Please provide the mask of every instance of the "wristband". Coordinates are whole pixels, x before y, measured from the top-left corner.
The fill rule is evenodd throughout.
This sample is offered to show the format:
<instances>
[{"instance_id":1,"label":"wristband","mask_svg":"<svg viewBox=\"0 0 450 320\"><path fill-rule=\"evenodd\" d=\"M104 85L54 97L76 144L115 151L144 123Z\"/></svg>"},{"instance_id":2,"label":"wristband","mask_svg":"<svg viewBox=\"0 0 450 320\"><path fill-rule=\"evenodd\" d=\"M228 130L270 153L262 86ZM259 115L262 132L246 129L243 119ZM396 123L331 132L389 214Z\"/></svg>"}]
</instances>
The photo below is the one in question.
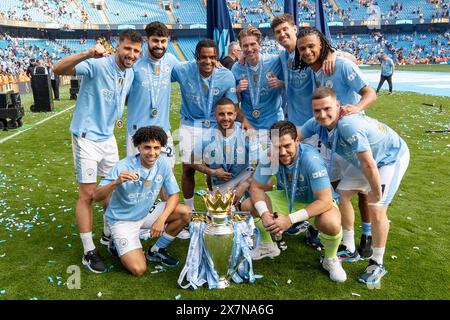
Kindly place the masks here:
<instances>
[{"instance_id":1,"label":"wristband","mask_svg":"<svg viewBox=\"0 0 450 320\"><path fill-rule=\"evenodd\" d=\"M254 206L258 213L261 218L263 214L264 213L269 211L269 210L265 201L257 201Z\"/></svg>"},{"instance_id":2,"label":"wristband","mask_svg":"<svg viewBox=\"0 0 450 320\"><path fill-rule=\"evenodd\" d=\"M293 224L304 221L309 219L309 215L307 211L305 209L301 209L301 210L294 212L293 213L289 215L289 217L292 223Z\"/></svg>"}]
</instances>

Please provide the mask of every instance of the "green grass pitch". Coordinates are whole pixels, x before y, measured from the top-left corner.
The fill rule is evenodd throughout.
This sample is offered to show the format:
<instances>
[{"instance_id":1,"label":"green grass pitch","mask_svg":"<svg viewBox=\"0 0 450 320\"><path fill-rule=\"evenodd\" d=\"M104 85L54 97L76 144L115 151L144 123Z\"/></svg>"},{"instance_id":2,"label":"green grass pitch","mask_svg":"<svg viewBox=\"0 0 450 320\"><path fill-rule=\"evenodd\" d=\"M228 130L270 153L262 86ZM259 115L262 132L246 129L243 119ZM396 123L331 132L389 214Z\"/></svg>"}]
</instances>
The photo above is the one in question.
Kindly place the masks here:
<instances>
[{"instance_id":1,"label":"green grass pitch","mask_svg":"<svg viewBox=\"0 0 450 320\"><path fill-rule=\"evenodd\" d=\"M386 123L399 133L408 144L411 152L411 162L400 188L389 210L390 228L385 264L389 272L378 289L371 289L357 282L357 278L366 266L365 262L343 264L349 279L343 284L334 284L319 264L320 253L306 246L303 236L286 238L289 249L274 260L263 260L254 262L254 272L265 276L252 284L233 285L225 290L184 290L178 287L177 280L187 253L188 241L178 239L170 246L170 252L181 260L178 268L155 274L153 264L142 278L134 278L121 267L119 261L111 257L103 246L97 245L108 264L113 265L111 272L99 275L91 273L81 265L82 248L75 222L74 205L77 197L69 128L72 112L67 111L37 126L33 125L51 114L27 112L33 100L30 95L21 97L26 110L23 127L14 131L0 132L0 140L21 130L28 130L0 144L0 300L9 299L173 299L179 294L182 300L201 299L403 299L449 299L450 267L450 238L448 234L450 227L450 141L447 133L426 134L426 129L447 129L449 125L450 99L446 97L436 97L407 93L395 93L391 96L382 94L368 114ZM77 264L81 269L81 289L69 289L64 284L70 276L66 268ZM173 127L178 128L180 97L175 84L173 88L171 118ZM62 87L61 92L62 101L55 102L55 113L73 105L73 101L68 100L68 87ZM94 212L94 241L98 244L102 226L101 212L97 206ZM125 156L125 131L116 131L121 157ZM421 106L422 102L443 104L443 112L436 107ZM204 188L204 178L198 173L196 189ZM358 212L355 227L358 240L360 233ZM176 165L176 177L181 178L180 165ZM143 243L145 249L155 241L150 240ZM196 198L197 207L201 208L200 199Z\"/></svg>"}]
</instances>

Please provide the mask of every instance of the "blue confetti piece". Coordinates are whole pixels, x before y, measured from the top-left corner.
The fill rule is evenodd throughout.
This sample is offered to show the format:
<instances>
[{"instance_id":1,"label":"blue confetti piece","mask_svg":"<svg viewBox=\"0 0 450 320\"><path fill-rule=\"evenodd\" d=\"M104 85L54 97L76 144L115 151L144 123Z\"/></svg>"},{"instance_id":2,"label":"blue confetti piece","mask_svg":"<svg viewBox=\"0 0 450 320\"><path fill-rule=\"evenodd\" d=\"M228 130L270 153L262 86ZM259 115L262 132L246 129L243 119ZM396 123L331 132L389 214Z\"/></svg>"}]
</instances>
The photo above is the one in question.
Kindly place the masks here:
<instances>
[{"instance_id":1,"label":"blue confetti piece","mask_svg":"<svg viewBox=\"0 0 450 320\"><path fill-rule=\"evenodd\" d=\"M48 260L48 263L55 263L58 261L52 260Z\"/></svg>"},{"instance_id":2,"label":"blue confetti piece","mask_svg":"<svg viewBox=\"0 0 450 320\"><path fill-rule=\"evenodd\" d=\"M0 240L0 244L6 242L6 240Z\"/></svg>"},{"instance_id":3,"label":"blue confetti piece","mask_svg":"<svg viewBox=\"0 0 450 320\"><path fill-rule=\"evenodd\" d=\"M52 277L48 276L50 277L47 278L50 283L53 283L53 281Z\"/></svg>"},{"instance_id":4,"label":"blue confetti piece","mask_svg":"<svg viewBox=\"0 0 450 320\"><path fill-rule=\"evenodd\" d=\"M33 297L29 300L38 300L38 298L37 297Z\"/></svg>"},{"instance_id":5,"label":"blue confetti piece","mask_svg":"<svg viewBox=\"0 0 450 320\"><path fill-rule=\"evenodd\" d=\"M175 300L180 300L181 299L181 295L179 294L175 296Z\"/></svg>"},{"instance_id":6,"label":"blue confetti piece","mask_svg":"<svg viewBox=\"0 0 450 320\"><path fill-rule=\"evenodd\" d=\"M72 246L69 242L67 245L70 249Z\"/></svg>"},{"instance_id":7,"label":"blue confetti piece","mask_svg":"<svg viewBox=\"0 0 450 320\"><path fill-rule=\"evenodd\" d=\"M2 289L1 291L0 289L0 294L4 295L6 292L6 290Z\"/></svg>"}]
</instances>

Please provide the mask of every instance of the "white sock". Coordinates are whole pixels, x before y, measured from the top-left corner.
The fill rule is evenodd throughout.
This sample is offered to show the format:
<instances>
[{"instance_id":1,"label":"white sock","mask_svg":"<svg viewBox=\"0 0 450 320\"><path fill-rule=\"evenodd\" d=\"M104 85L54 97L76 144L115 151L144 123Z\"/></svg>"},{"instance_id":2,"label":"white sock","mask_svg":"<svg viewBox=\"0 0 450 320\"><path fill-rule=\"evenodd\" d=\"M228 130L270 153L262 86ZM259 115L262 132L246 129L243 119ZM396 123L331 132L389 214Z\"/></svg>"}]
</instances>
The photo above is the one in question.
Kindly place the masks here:
<instances>
[{"instance_id":1,"label":"white sock","mask_svg":"<svg viewBox=\"0 0 450 320\"><path fill-rule=\"evenodd\" d=\"M191 210L195 210L194 205L194 197L190 198L185 198L184 202L186 206L187 204L188 208L189 206Z\"/></svg>"},{"instance_id":2,"label":"white sock","mask_svg":"<svg viewBox=\"0 0 450 320\"><path fill-rule=\"evenodd\" d=\"M95 249L95 245L94 245L92 236L92 232L87 232L89 233L80 233L80 238L81 238L84 250L84 254L88 253L87 252Z\"/></svg>"},{"instance_id":3,"label":"white sock","mask_svg":"<svg viewBox=\"0 0 450 320\"><path fill-rule=\"evenodd\" d=\"M350 230L343 229L343 237L342 242L347 248L350 252L354 252L355 250L354 229Z\"/></svg>"},{"instance_id":4,"label":"white sock","mask_svg":"<svg viewBox=\"0 0 450 320\"><path fill-rule=\"evenodd\" d=\"M111 232L108 226L107 219L106 220L106 216L107 215L103 214L103 232L105 236L109 237L111 234Z\"/></svg>"},{"instance_id":5,"label":"white sock","mask_svg":"<svg viewBox=\"0 0 450 320\"><path fill-rule=\"evenodd\" d=\"M384 253L385 251L385 247L381 248L377 248L373 247L373 255L371 259L372 259L378 263L379 264L383 264Z\"/></svg>"}]
</instances>

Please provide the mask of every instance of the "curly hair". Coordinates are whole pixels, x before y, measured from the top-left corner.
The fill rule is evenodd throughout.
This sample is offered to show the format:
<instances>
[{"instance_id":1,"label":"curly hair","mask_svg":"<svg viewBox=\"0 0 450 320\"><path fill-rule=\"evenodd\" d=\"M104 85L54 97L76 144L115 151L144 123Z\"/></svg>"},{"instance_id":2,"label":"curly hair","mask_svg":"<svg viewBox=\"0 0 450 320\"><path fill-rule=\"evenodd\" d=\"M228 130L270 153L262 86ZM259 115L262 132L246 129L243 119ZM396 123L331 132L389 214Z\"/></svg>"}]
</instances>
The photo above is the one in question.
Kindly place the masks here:
<instances>
[{"instance_id":1,"label":"curly hair","mask_svg":"<svg viewBox=\"0 0 450 320\"><path fill-rule=\"evenodd\" d=\"M150 38L151 36L162 37L168 37L170 36L170 32L167 26L164 24L158 21L154 21L146 25L145 30L147 37Z\"/></svg>"},{"instance_id":2,"label":"curly hair","mask_svg":"<svg viewBox=\"0 0 450 320\"><path fill-rule=\"evenodd\" d=\"M214 48L217 57L219 51L217 43L213 40L209 39L203 39L197 43L195 50L195 58L198 60L200 57L200 53L202 48Z\"/></svg>"},{"instance_id":3,"label":"curly hair","mask_svg":"<svg viewBox=\"0 0 450 320\"><path fill-rule=\"evenodd\" d=\"M148 142L151 141L159 141L162 147L166 146L168 138L166 133L161 127L153 126L149 126L145 127L140 127L132 137L133 143L135 147L136 147L142 143Z\"/></svg>"},{"instance_id":4,"label":"curly hair","mask_svg":"<svg viewBox=\"0 0 450 320\"><path fill-rule=\"evenodd\" d=\"M332 46L330 42L322 32L317 29L313 28L302 28L299 33L297 37L297 44L300 39L308 36L313 35L317 36L320 41L321 47L320 55L319 56L319 60L323 63L326 59L329 54L335 51ZM295 53L294 68L301 70L305 69L308 65L301 59L299 50L296 45Z\"/></svg>"}]
</instances>

